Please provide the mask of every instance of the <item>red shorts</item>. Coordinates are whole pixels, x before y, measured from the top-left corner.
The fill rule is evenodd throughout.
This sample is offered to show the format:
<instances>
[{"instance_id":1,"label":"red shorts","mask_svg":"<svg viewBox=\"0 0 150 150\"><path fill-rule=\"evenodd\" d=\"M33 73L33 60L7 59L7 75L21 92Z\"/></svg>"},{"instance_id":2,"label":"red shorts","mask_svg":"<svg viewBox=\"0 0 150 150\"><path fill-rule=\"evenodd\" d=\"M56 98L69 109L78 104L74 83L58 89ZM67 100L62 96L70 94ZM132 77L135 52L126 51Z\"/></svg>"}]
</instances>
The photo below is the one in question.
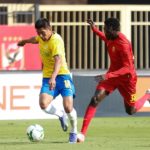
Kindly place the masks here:
<instances>
[{"instance_id":1,"label":"red shorts","mask_svg":"<svg viewBox=\"0 0 150 150\"><path fill-rule=\"evenodd\" d=\"M129 75L123 75L125 76L116 77L118 78L113 78L106 80L103 81L98 84L96 88L97 90L104 89L110 93L111 93L116 89L118 89L121 95L123 96L125 105L134 106L134 105L136 101L136 95L135 97L136 92L136 88L137 76L132 77Z\"/></svg>"}]
</instances>

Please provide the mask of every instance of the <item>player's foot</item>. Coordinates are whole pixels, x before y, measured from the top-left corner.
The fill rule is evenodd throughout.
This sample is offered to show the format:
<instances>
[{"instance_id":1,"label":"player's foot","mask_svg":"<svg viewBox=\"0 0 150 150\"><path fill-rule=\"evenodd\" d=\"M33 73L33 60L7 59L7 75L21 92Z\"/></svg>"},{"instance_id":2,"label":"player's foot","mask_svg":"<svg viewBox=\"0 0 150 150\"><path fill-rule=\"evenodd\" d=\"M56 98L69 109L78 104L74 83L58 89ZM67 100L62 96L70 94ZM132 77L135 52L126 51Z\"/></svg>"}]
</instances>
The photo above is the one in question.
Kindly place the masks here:
<instances>
[{"instance_id":1,"label":"player's foot","mask_svg":"<svg viewBox=\"0 0 150 150\"><path fill-rule=\"evenodd\" d=\"M68 130L68 126L67 117L65 113L62 117L59 117L60 123L63 130L64 131L66 132Z\"/></svg>"},{"instance_id":2,"label":"player's foot","mask_svg":"<svg viewBox=\"0 0 150 150\"><path fill-rule=\"evenodd\" d=\"M77 134L77 142L80 143L84 142L85 140L85 135L81 133Z\"/></svg>"},{"instance_id":3,"label":"player's foot","mask_svg":"<svg viewBox=\"0 0 150 150\"><path fill-rule=\"evenodd\" d=\"M71 143L72 144L77 142L77 134L75 133L70 133L69 138L69 143Z\"/></svg>"}]
</instances>

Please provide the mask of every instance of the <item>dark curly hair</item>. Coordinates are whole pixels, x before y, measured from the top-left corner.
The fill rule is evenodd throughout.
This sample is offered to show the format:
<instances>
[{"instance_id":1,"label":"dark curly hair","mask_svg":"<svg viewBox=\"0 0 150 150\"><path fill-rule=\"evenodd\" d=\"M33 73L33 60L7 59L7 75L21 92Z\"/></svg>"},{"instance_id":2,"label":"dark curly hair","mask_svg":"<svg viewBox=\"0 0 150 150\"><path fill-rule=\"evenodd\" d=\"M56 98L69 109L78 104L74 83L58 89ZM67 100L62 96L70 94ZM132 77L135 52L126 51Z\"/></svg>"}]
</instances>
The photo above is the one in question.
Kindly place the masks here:
<instances>
[{"instance_id":1,"label":"dark curly hair","mask_svg":"<svg viewBox=\"0 0 150 150\"><path fill-rule=\"evenodd\" d=\"M114 31L119 31L120 29L120 23L118 19L114 18L109 18L104 21L106 22L104 22L108 29L109 28L110 28Z\"/></svg>"},{"instance_id":2,"label":"dark curly hair","mask_svg":"<svg viewBox=\"0 0 150 150\"><path fill-rule=\"evenodd\" d=\"M48 19L44 18L40 18L42 19L38 19L35 23L35 28L37 29L50 27L50 23L49 23Z\"/></svg>"}]
</instances>

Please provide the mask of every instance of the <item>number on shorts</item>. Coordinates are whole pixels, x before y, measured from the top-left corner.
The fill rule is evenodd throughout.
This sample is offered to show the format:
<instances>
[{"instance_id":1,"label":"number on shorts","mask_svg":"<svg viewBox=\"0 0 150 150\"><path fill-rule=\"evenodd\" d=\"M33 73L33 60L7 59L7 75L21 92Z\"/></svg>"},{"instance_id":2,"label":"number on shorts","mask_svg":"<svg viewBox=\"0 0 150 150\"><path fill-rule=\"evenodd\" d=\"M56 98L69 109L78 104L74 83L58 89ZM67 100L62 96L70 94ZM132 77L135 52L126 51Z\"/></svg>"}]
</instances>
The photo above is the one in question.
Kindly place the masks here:
<instances>
[{"instance_id":1,"label":"number on shorts","mask_svg":"<svg viewBox=\"0 0 150 150\"><path fill-rule=\"evenodd\" d=\"M71 88L71 85L69 80L64 80L65 86L67 88Z\"/></svg>"},{"instance_id":2,"label":"number on shorts","mask_svg":"<svg viewBox=\"0 0 150 150\"><path fill-rule=\"evenodd\" d=\"M136 101L136 94L132 94L131 97L131 98L130 102L133 103Z\"/></svg>"}]
</instances>

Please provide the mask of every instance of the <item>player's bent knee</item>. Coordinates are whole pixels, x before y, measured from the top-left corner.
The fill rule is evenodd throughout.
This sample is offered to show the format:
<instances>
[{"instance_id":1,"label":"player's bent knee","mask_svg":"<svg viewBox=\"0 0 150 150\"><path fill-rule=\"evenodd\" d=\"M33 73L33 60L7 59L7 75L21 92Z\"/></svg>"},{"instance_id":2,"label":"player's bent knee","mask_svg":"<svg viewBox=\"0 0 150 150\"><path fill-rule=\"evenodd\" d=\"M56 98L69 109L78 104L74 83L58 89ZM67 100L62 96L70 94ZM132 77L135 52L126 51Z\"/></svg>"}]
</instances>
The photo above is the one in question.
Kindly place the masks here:
<instances>
[{"instance_id":1,"label":"player's bent knee","mask_svg":"<svg viewBox=\"0 0 150 150\"><path fill-rule=\"evenodd\" d=\"M65 112L68 113L72 112L73 108L73 103L71 102L64 101L66 102L63 104Z\"/></svg>"},{"instance_id":2,"label":"player's bent knee","mask_svg":"<svg viewBox=\"0 0 150 150\"><path fill-rule=\"evenodd\" d=\"M72 112L73 108L74 107L64 107L66 113L68 113Z\"/></svg>"},{"instance_id":3,"label":"player's bent knee","mask_svg":"<svg viewBox=\"0 0 150 150\"><path fill-rule=\"evenodd\" d=\"M39 104L41 109L46 109L48 105L44 103L40 102L42 103Z\"/></svg>"},{"instance_id":4,"label":"player's bent knee","mask_svg":"<svg viewBox=\"0 0 150 150\"><path fill-rule=\"evenodd\" d=\"M43 109L47 108L43 105L40 105L41 110L42 109Z\"/></svg>"}]
</instances>

